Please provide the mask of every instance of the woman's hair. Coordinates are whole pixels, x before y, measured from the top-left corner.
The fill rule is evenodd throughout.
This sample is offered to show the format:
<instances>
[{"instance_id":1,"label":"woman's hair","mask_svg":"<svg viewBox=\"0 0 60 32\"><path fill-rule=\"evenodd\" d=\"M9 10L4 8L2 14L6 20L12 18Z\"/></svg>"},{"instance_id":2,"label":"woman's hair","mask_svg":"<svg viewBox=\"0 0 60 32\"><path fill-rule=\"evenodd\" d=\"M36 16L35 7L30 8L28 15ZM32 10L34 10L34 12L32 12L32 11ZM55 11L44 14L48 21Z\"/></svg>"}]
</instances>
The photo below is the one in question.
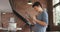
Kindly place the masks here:
<instances>
[{"instance_id":1,"label":"woman's hair","mask_svg":"<svg viewBox=\"0 0 60 32\"><path fill-rule=\"evenodd\" d=\"M39 6L40 5L42 9L42 4L41 6L40 2L35 2L32 6L32 7L37 6Z\"/></svg>"}]
</instances>

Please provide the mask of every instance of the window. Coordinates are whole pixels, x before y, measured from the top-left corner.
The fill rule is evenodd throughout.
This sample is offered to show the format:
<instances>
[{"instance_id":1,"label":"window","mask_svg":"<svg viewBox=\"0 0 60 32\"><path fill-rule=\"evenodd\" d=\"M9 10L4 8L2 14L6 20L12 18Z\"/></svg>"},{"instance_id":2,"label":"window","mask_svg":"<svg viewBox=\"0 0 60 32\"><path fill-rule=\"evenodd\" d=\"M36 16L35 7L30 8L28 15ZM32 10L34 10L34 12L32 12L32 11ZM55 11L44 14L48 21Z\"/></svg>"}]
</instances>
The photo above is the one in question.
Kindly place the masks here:
<instances>
[{"instance_id":1,"label":"window","mask_svg":"<svg viewBox=\"0 0 60 32\"><path fill-rule=\"evenodd\" d=\"M53 0L53 7L54 5L53 10L53 19L54 19L53 23L56 25L60 25L60 3L59 5L60 1L59 3L60 0Z\"/></svg>"},{"instance_id":2,"label":"window","mask_svg":"<svg viewBox=\"0 0 60 32\"><path fill-rule=\"evenodd\" d=\"M53 5L57 4L57 2L58 4L60 0L53 0Z\"/></svg>"}]
</instances>

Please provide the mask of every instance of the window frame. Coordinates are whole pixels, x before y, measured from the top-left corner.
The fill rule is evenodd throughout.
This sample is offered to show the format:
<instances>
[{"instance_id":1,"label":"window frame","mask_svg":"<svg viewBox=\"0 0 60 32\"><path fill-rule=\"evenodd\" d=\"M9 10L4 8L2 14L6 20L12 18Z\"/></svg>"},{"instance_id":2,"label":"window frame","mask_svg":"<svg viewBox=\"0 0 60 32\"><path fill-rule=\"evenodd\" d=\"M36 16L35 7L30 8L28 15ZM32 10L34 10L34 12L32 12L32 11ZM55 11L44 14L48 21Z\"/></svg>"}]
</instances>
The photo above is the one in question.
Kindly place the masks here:
<instances>
[{"instance_id":1,"label":"window frame","mask_svg":"<svg viewBox=\"0 0 60 32\"><path fill-rule=\"evenodd\" d=\"M60 0L59 1L59 2L54 5L53 6L53 22L56 27L56 15L55 17L56 13L56 7L60 5ZM54 12L54 10L55 10L55 11Z\"/></svg>"}]
</instances>

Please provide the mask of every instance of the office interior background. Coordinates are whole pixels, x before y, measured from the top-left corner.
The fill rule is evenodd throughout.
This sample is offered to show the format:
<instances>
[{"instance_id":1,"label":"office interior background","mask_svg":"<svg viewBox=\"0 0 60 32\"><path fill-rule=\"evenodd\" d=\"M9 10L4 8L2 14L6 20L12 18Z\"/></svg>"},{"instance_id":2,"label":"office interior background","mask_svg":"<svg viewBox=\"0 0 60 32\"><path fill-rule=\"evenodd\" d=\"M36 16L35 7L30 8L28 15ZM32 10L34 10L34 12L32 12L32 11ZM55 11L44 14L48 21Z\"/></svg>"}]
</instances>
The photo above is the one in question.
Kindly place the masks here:
<instances>
[{"instance_id":1,"label":"office interior background","mask_svg":"<svg viewBox=\"0 0 60 32\"><path fill-rule=\"evenodd\" d=\"M51 32L59 32L60 31L60 0L0 0L0 32L8 31L9 29L8 28L11 28L12 30L15 30L16 32L29 32L30 31L30 27L28 25L26 25L26 23L22 21L17 15L15 15L15 13L13 12L14 9L19 15L21 14L24 18L28 18L28 16L26 15L28 13L30 16L32 16L38 13L36 11L34 11L34 9L32 8L32 5L34 2L39 1L41 4L44 10L46 10L48 12L48 17L49 17L49 24L48 25L47 31L51 31ZM13 29L14 27L15 29ZM17 31L16 30L17 30Z\"/></svg>"}]
</instances>

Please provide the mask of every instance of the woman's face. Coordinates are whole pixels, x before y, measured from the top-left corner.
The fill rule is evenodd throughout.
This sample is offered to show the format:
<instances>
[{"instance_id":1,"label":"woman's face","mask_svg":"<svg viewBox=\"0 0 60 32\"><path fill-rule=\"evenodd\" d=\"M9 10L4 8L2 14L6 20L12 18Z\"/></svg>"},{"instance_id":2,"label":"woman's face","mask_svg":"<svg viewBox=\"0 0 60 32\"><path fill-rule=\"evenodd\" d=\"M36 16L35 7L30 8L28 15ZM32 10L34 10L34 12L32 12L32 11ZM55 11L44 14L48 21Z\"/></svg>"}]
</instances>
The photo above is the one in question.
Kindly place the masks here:
<instances>
[{"instance_id":1,"label":"woman's face","mask_svg":"<svg viewBox=\"0 0 60 32\"><path fill-rule=\"evenodd\" d=\"M41 12L42 10L43 9L39 6L34 6L34 10L38 12Z\"/></svg>"}]
</instances>

